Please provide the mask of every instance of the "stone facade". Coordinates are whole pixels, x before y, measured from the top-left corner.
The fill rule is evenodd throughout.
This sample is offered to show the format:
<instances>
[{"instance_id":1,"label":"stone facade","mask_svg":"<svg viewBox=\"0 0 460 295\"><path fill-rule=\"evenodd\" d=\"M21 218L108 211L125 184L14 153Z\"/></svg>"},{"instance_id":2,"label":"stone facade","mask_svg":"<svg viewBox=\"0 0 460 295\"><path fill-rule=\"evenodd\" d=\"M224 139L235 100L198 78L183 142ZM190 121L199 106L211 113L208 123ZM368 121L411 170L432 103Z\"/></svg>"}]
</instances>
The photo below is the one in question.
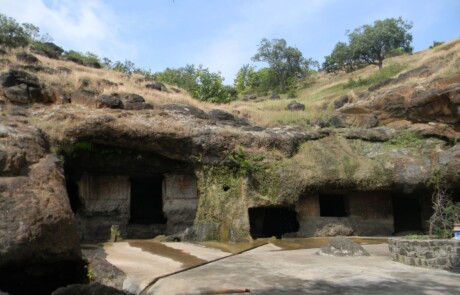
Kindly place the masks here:
<instances>
[{"instance_id":1,"label":"stone facade","mask_svg":"<svg viewBox=\"0 0 460 295\"><path fill-rule=\"evenodd\" d=\"M319 198L319 194L305 196L300 199L296 207L297 214L300 227L297 236L303 236L307 237L316 236L354 235L373 236L380 235L385 236L390 235L394 232L391 196L389 192L350 192L343 195L346 209L346 216L321 216L321 211Z\"/></svg>"},{"instance_id":2,"label":"stone facade","mask_svg":"<svg viewBox=\"0 0 460 295\"><path fill-rule=\"evenodd\" d=\"M130 183L129 177L120 175L95 175L84 173L78 184L79 192L80 209L77 214L77 220L81 239L86 240L109 240L111 225L118 225L122 234L125 234L127 225L129 221Z\"/></svg>"},{"instance_id":3,"label":"stone facade","mask_svg":"<svg viewBox=\"0 0 460 295\"><path fill-rule=\"evenodd\" d=\"M184 175L164 174L161 191L162 205L161 209L166 219L166 224L153 222L143 224L133 223L131 219L131 192L132 181L128 175L103 175L84 173L78 183L79 191L79 209L76 216L78 224L79 233L82 240L91 241L109 241L112 226L116 225L119 229L122 238L151 238L160 234L172 234L185 229L193 224L198 206L197 185L195 177L191 175Z\"/></svg>"},{"instance_id":4,"label":"stone facade","mask_svg":"<svg viewBox=\"0 0 460 295\"><path fill-rule=\"evenodd\" d=\"M388 241L390 253L394 261L395 261L409 265L430 268L450 270L456 271L460 270L460 240L411 240L399 238L390 238Z\"/></svg>"},{"instance_id":5,"label":"stone facade","mask_svg":"<svg viewBox=\"0 0 460 295\"><path fill-rule=\"evenodd\" d=\"M195 219L198 203L198 197L197 182L195 176L185 175L178 175L166 174L164 175L163 190L163 201L164 199L163 209L166 219L167 217L166 234L172 234L184 230L189 226L193 225Z\"/></svg>"}]
</instances>

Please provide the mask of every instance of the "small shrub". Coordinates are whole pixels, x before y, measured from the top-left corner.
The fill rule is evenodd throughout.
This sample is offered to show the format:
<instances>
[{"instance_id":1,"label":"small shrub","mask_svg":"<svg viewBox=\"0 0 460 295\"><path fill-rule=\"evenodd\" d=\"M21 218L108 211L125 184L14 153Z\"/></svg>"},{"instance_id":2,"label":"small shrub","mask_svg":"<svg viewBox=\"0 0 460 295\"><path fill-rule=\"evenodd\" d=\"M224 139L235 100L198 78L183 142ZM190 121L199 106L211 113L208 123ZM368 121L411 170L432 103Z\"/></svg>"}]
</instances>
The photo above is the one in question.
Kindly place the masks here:
<instances>
[{"instance_id":1,"label":"small shrub","mask_svg":"<svg viewBox=\"0 0 460 295\"><path fill-rule=\"evenodd\" d=\"M61 56L64 51L63 49L55 44L50 42L47 42L33 41L30 47L34 52L41 54L45 54L44 55L50 58L57 59Z\"/></svg>"},{"instance_id":2,"label":"small shrub","mask_svg":"<svg viewBox=\"0 0 460 295\"><path fill-rule=\"evenodd\" d=\"M429 232L430 236L434 235L436 238L447 239L452 237L452 232L454 224L460 222L460 206L456 205L453 203L450 191L449 183L447 179L446 171L442 169L434 169L428 183L433 188L432 201L433 214L430 218L430 223Z\"/></svg>"},{"instance_id":3,"label":"small shrub","mask_svg":"<svg viewBox=\"0 0 460 295\"><path fill-rule=\"evenodd\" d=\"M386 146L395 146L407 148L413 148L421 146L423 143L423 139L415 132L407 130L405 130L392 138L385 143Z\"/></svg>"},{"instance_id":4,"label":"small shrub","mask_svg":"<svg viewBox=\"0 0 460 295\"><path fill-rule=\"evenodd\" d=\"M445 43L446 42L434 41L433 40L433 44L428 48L432 49Z\"/></svg>"},{"instance_id":5,"label":"small shrub","mask_svg":"<svg viewBox=\"0 0 460 295\"><path fill-rule=\"evenodd\" d=\"M261 162L266 158L262 155L254 156L250 156L240 145L233 151L226 153L226 158L229 167L233 170L234 174L242 176L248 176L255 172L261 171L263 167Z\"/></svg>"},{"instance_id":6,"label":"small shrub","mask_svg":"<svg viewBox=\"0 0 460 295\"><path fill-rule=\"evenodd\" d=\"M395 63L387 66L383 68L379 71L365 78L358 77L357 81L351 77L348 82L343 87L351 89L356 88L363 86L367 86L378 83L386 79L390 78L394 76L406 68L406 64Z\"/></svg>"},{"instance_id":7,"label":"small shrub","mask_svg":"<svg viewBox=\"0 0 460 295\"><path fill-rule=\"evenodd\" d=\"M298 97L297 93L295 89L290 89L287 94L287 97L290 98L296 98Z\"/></svg>"},{"instance_id":8,"label":"small shrub","mask_svg":"<svg viewBox=\"0 0 460 295\"><path fill-rule=\"evenodd\" d=\"M97 67L101 68L102 66L98 56L93 53L89 52L85 54L82 53L77 51L71 50L65 53L65 55L68 60L75 62L75 63L87 66ZM95 65L99 65L100 66L95 66Z\"/></svg>"}]
</instances>

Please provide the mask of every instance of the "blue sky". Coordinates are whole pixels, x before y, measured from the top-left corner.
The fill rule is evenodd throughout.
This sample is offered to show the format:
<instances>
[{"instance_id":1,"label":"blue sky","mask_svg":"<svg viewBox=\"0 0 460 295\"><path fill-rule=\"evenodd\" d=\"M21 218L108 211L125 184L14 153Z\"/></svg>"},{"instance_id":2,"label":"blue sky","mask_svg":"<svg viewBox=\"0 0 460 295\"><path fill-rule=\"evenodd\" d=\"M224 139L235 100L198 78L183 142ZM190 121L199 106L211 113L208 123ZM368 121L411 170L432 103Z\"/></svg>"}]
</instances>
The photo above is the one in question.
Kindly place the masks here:
<instances>
[{"instance_id":1,"label":"blue sky","mask_svg":"<svg viewBox=\"0 0 460 295\"><path fill-rule=\"evenodd\" d=\"M446 41L460 37L460 0L387 0L383 1L361 0L158 0L0 0L0 12L16 19L20 22L30 22L40 27L41 31L49 33L57 44L68 50L90 51L102 57L107 57L113 60L131 60L139 67L159 72L168 67L176 68L189 64L202 64L214 71L220 71L225 78L225 84L232 84L236 73L243 64L250 63L262 38L284 38L289 45L297 47L306 58L310 57L322 63L325 55L329 55L337 41L347 41L345 32L378 19L401 16L406 20L413 21L413 45L416 51L427 48L434 41Z\"/></svg>"}]
</instances>

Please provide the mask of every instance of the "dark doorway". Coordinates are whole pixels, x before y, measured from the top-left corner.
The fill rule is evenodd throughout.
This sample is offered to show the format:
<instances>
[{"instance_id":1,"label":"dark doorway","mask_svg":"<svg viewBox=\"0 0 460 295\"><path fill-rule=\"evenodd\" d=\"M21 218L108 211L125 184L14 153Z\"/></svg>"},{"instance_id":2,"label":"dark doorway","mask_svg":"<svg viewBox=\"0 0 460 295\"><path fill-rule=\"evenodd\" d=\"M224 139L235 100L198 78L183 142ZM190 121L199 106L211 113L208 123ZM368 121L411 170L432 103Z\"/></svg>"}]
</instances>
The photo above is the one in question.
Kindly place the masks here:
<instances>
[{"instance_id":1,"label":"dark doorway","mask_svg":"<svg viewBox=\"0 0 460 295\"><path fill-rule=\"evenodd\" d=\"M421 220L421 208L420 204L419 199L416 195L412 194L405 194L401 193L399 194L393 194L392 197L393 207L394 225L394 229L395 233L399 232L410 231L422 231Z\"/></svg>"},{"instance_id":2,"label":"dark doorway","mask_svg":"<svg viewBox=\"0 0 460 295\"><path fill-rule=\"evenodd\" d=\"M256 208L249 208L248 211L250 222L250 233L253 239L276 236L276 238L281 238L284 233L297 232L299 229L299 224L297 220L295 211L287 208L277 207L258 207Z\"/></svg>"},{"instance_id":3,"label":"dark doorway","mask_svg":"<svg viewBox=\"0 0 460 295\"><path fill-rule=\"evenodd\" d=\"M337 194L319 194L320 212L320 217L344 217L348 216L345 196Z\"/></svg>"},{"instance_id":4,"label":"dark doorway","mask_svg":"<svg viewBox=\"0 0 460 295\"><path fill-rule=\"evenodd\" d=\"M162 177L157 177L131 178L131 192L130 215L130 224L166 224L166 219L163 213L162 188Z\"/></svg>"},{"instance_id":5,"label":"dark doorway","mask_svg":"<svg viewBox=\"0 0 460 295\"><path fill-rule=\"evenodd\" d=\"M66 184L66 187L70 203L73 213L77 213L80 207L79 190L78 184L74 182L70 181L69 180Z\"/></svg>"}]
</instances>

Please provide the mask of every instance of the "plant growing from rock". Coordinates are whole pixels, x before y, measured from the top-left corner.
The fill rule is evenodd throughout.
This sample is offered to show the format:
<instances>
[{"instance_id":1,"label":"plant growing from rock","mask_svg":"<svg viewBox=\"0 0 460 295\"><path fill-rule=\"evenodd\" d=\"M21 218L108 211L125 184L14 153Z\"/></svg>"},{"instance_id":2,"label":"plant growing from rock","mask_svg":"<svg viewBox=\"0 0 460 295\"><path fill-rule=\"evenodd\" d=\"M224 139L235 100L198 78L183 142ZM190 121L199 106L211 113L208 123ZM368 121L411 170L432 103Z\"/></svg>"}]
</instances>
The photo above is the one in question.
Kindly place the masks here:
<instances>
[{"instance_id":1,"label":"plant growing from rock","mask_svg":"<svg viewBox=\"0 0 460 295\"><path fill-rule=\"evenodd\" d=\"M429 181L429 185L433 187L432 202L433 214L430 218L429 223L429 235L444 239L447 238L451 238L454 223L458 223L460 220L460 208L453 203L449 190L449 186L446 177L446 172L441 169L435 169L432 173L432 175Z\"/></svg>"},{"instance_id":2,"label":"plant growing from rock","mask_svg":"<svg viewBox=\"0 0 460 295\"><path fill-rule=\"evenodd\" d=\"M237 146L235 150L228 152L226 152L226 156L227 164L232 171L237 175L246 177L253 173L261 171L263 168L262 162L266 157L262 155L257 155L253 156L249 155L243 147Z\"/></svg>"}]
</instances>

